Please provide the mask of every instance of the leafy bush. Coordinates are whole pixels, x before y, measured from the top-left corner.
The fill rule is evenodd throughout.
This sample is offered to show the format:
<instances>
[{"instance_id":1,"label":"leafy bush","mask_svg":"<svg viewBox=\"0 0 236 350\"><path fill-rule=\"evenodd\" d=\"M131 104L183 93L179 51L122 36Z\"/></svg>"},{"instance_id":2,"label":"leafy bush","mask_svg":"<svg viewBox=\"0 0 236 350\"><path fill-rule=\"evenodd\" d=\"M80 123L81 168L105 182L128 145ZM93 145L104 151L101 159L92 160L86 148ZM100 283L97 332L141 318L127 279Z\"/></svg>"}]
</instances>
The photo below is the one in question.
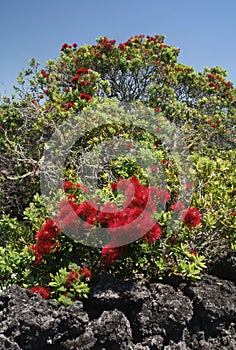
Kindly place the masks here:
<instances>
[{"instance_id":1,"label":"leafy bush","mask_svg":"<svg viewBox=\"0 0 236 350\"><path fill-rule=\"evenodd\" d=\"M46 298L52 297L65 304L69 304L77 298L85 296L89 291L89 283L102 274L109 272L123 278L139 278L158 279L170 274L180 274L195 281L214 255L236 248L235 197L235 115L236 97L234 85L226 79L227 73L221 67L205 68L203 72L196 72L193 68L177 62L179 49L165 44L163 35L146 36L133 36L124 43L119 44L105 37L98 38L96 44L80 46L64 44L57 59L49 61L43 69L39 68L39 63L32 59L29 65L19 76L15 94L11 99L4 97L0 108L0 143L3 165L0 182L3 206L0 226L1 258L1 288L14 282L38 292ZM15 212L3 210L8 207L4 201L13 197L13 183L19 190L18 200L23 204L23 212Z\"/></svg>"}]
</instances>

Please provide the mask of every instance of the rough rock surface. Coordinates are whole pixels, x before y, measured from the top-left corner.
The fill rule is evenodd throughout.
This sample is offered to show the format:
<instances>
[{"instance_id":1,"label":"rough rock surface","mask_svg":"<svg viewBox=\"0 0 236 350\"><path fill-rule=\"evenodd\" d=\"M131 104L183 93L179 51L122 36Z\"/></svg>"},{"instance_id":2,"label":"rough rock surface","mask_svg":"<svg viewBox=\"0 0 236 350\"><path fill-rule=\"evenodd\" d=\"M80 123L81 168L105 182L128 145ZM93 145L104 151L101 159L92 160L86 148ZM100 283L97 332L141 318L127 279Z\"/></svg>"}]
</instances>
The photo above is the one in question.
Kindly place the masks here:
<instances>
[{"instance_id":1,"label":"rough rock surface","mask_svg":"<svg viewBox=\"0 0 236 350\"><path fill-rule=\"evenodd\" d=\"M90 297L86 300L76 301L72 307L59 306L55 301L42 299L40 295L32 293L15 285L10 286L0 293L0 350L42 350L119 350L156 350L160 349L167 350L203 349L218 350L236 350L236 288L235 283L209 274L204 274L199 282L173 281L172 285L164 283L151 283L147 285L142 285L134 282L118 280L110 276L105 276L92 288Z\"/></svg>"}]
</instances>

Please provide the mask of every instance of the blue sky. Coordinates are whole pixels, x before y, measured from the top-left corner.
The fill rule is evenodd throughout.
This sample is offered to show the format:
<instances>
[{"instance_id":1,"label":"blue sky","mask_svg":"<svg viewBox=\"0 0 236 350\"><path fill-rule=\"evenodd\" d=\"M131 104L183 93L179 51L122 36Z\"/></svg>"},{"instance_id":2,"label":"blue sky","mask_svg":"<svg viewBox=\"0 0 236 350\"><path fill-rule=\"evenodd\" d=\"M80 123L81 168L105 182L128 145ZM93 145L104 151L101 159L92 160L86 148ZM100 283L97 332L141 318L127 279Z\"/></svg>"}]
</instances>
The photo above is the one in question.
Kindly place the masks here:
<instances>
[{"instance_id":1,"label":"blue sky","mask_svg":"<svg viewBox=\"0 0 236 350\"><path fill-rule=\"evenodd\" d=\"M179 47L181 51L178 61L193 66L198 70L202 70L205 66L212 67L217 65L221 66L228 71L228 79L236 85L236 0L221 1L217 0L200 0L196 1L184 0L120 0L116 1L108 0L92 0L88 1L74 0L7 0L0 0L0 45L1 49L0 64L0 95L10 95L13 91L12 87L18 74L23 68L27 68L29 59L33 57L40 62L43 67L47 60L57 57L60 53L60 47L64 42L71 43L76 42L80 45L86 43L91 44L95 43L95 39L100 36L105 35L120 42L126 41L130 36L139 34L152 35L156 33L165 34L167 44Z\"/></svg>"}]
</instances>

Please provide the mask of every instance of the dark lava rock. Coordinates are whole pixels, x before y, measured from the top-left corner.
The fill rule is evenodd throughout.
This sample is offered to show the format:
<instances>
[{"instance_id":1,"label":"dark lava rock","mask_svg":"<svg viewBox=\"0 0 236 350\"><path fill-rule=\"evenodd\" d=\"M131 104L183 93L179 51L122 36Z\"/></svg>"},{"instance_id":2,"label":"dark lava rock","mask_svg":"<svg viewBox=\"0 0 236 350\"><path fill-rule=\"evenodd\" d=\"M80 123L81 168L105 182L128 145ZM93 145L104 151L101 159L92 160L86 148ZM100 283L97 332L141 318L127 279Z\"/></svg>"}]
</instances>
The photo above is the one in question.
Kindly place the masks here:
<instances>
[{"instance_id":1,"label":"dark lava rock","mask_svg":"<svg viewBox=\"0 0 236 350\"><path fill-rule=\"evenodd\" d=\"M229 280L235 283L236 285L236 251L230 251L232 252L228 252L226 256L220 257L216 257L213 261L212 266L210 266L209 271L210 274L218 277L224 279Z\"/></svg>"},{"instance_id":2,"label":"dark lava rock","mask_svg":"<svg viewBox=\"0 0 236 350\"><path fill-rule=\"evenodd\" d=\"M121 281L110 276L104 276L92 289L88 299L75 302L73 306L64 307L51 300L45 300L39 295L13 285L1 292L0 297L0 350L42 350L119 350L156 350L160 349L167 350L210 349L219 350L236 350L236 288L233 282L224 280L212 275L203 275L201 280L195 283L191 282L175 284L175 288L167 284L161 283L152 283L148 286L129 281Z\"/></svg>"},{"instance_id":3,"label":"dark lava rock","mask_svg":"<svg viewBox=\"0 0 236 350\"><path fill-rule=\"evenodd\" d=\"M214 276L206 275L197 283L191 284L185 288L185 293L193 300L194 314L191 324L192 330L194 332L203 331L208 336L217 336L217 335L221 329L228 328L231 323L236 323L236 287L231 281L221 280Z\"/></svg>"},{"instance_id":4,"label":"dark lava rock","mask_svg":"<svg viewBox=\"0 0 236 350\"><path fill-rule=\"evenodd\" d=\"M158 283L151 285L151 297L145 301L140 312L136 316L135 324L137 330L136 335L139 340L150 336L159 335L165 338L165 342L169 342L170 338L176 341L181 338L183 330L193 317L193 309L191 300L182 294L182 292L177 292L170 286Z\"/></svg>"},{"instance_id":5,"label":"dark lava rock","mask_svg":"<svg viewBox=\"0 0 236 350\"><path fill-rule=\"evenodd\" d=\"M85 328L89 321L87 313L83 311L83 306L81 302L77 302L72 306L66 308L60 306L55 302L51 300L47 301L43 299L40 295L34 294L27 290L15 285L13 285L2 292L0 296L0 334L10 339L9 340L18 344L20 348L27 350L58 349L57 345L61 343L65 339L77 337L85 332Z\"/></svg>"}]
</instances>

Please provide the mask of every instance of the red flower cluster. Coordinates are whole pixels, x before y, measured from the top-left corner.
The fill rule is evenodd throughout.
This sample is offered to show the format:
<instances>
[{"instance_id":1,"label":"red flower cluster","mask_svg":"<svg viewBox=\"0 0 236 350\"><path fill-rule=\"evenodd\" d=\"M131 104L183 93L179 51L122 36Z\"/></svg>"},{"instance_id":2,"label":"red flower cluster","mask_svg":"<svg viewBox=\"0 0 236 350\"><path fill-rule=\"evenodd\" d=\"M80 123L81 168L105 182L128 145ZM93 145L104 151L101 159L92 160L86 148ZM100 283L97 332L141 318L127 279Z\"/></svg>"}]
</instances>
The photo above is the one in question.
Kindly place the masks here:
<instances>
[{"instance_id":1,"label":"red flower cluster","mask_svg":"<svg viewBox=\"0 0 236 350\"><path fill-rule=\"evenodd\" d=\"M125 51L127 50L126 45L121 43L121 45L120 43L118 47L122 50Z\"/></svg>"},{"instance_id":2,"label":"red flower cluster","mask_svg":"<svg viewBox=\"0 0 236 350\"><path fill-rule=\"evenodd\" d=\"M125 252L126 248L126 246L116 247L111 247L108 245L102 249L102 259L103 263L108 264L106 265L111 265L117 261L121 255Z\"/></svg>"},{"instance_id":3,"label":"red flower cluster","mask_svg":"<svg viewBox=\"0 0 236 350\"><path fill-rule=\"evenodd\" d=\"M92 98L93 97L89 94L85 93L80 93L80 98L82 99L91 100Z\"/></svg>"},{"instance_id":4,"label":"red flower cluster","mask_svg":"<svg viewBox=\"0 0 236 350\"><path fill-rule=\"evenodd\" d=\"M68 273L67 278L65 284L66 288L69 289L71 288L71 283L78 281L80 278L80 276L84 276L88 281L91 280L92 276L92 271L90 269L83 267L79 272L72 270Z\"/></svg>"},{"instance_id":5,"label":"red flower cluster","mask_svg":"<svg viewBox=\"0 0 236 350\"><path fill-rule=\"evenodd\" d=\"M80 68L76 70L76 74L88 74L88 69L86 68L82 68L84 67Z\"/></svg>"},{"instance_id":6,"label":"red flower cluster","mask_svg":"<svg viewBox=\"0 0 236 350\"><path fill-rule=\"evenodd\" d=\"M116 43L116 40L108 40L108 38L104 37L101 42L100 45L97 45L97 48L105 48L109 50L110 51L112 51L115 43Z\"/></svg>"},{"instance_id":7,"label":"red flower cluster","mask_svg":"<svg viewBox=\"0 0 236 350\"><path fill-rule=\"evenodd\" d=\"M85 267L80 270L80 275L86 276L85 277L87 281L88 279L88 281L92 279L93 275L91 270L87 268L86 269Z\"/></svg>"},{"instance_id":8,"label":"red flower cluster","mask_svg":"<svg viewBox=\"0 0 236 350\"><path fill-rule=\"evenodd\" d=\"M195 208L189 208L183 213L182 218L185 224L189 227L194 227L199 225L200 223L200 212Z\"/></svg>"},{"instance_id":9,"label":"red flower cluster","mask_svg":"<svg viewBox=\"0 0 236 350\"><path fill-rule=\"evenodd\" d=\"M188 190L194 186L194 183L193 182L189 182L185 184L185 189Z\"/></svg>"},{"instance_id":10,"label":"red flower cluster","mask_svg":"<svg viewBox=\"0 0 236 350\"><path fill-rule=\"evenodd\" d=\"M72 47L73 46L66 44L68 43L64 43L61 48L61 51L65 51L67 49L71 49Z\"/></svg>"},{"instance_id":11,"label":"red flower cluster","mask_svg":"<svg viewBox=\"0 0 236 350\"><path fill-rule=\"evenodd\" d=\"M34 252L35 258L34 264L37 264L41 262L43 258L46 254L50 253L53 248L58 246L58 244L53 240L60 234L60 230L58 226L58 222L57 221L52 219L48 219L43 225L41 230L39 230L36 234L36 244L30 247L30 249Z\"/></svg>"},{"instance_id":12,"label":"red flower cluster","mask_svg":"<svg viewBox=\"0 0 236 350\"><path fill-rule=\"evenodd\" d=\"M47 72L43 69L41 71L40 69L40 73L44 76L42 77L46 77L46 78L51 74Z\"/></svg>"},{"instance_id":13,"label":"red flower cluster","mask_svg":"<svg viewBox=\"0 0 236 350\"><path fill-rule=\"evenodd\" d=\"M69 288L71 287L71 283L77 281L79 279L79 275L77 271L75 271L71 270L67 276L67 278L65 284L66 288L70 289Z\"/></svg>"},{"instance_id":14,"label":"red flower cluster","mask_svg":"<svg viewBox=\"0 0 236 350\"><path fill-rule=\"evenodd\" d=\"M66 105L66 109L69 110L70 108L74 108L75 107L74 103L71 102L67 102Z\"/></svg>"},{"instance_id":15,"label":"red flower cluster","mask_svg":"<svg viewBox=\"0 0 236 350\"><path fill-rule=\"evenodd\" d=\"M35 264L40 263L44 255L50 253L53 248L57 246L55 239L60 234L60 230L64 229L76 232L80 229L84 230L92 225L107 228L110 235L110 243L102 250L102 257L103 261L109 264L117 260L120 255L125 251L127 242L134 241L140 237L147 242L152 243L156 242L160 238L162 234L160 225L152 220L151 214L156 211L158 202L165 203L170 200L170 195L168 191L142 185L137 178L133 177L130 180L122 179L112 184L111 187L113 191L119 190L125 192L125 200L121 209L117 207L116 203L109 202L105 204L99 209L96 201L92 201L86 200L81 203L76 203L77 198L76 194L77 189L86 192L87 188L80 184L75 184L70 181L64 182L62 186L66 193L68 198L64 199L60 202L60 209L57 218L54 220L50 219L46 221L41 230L36 233L36 244L31 247L36 257ZM92 278L87 270L83 269L83 274L88 278ZM113 248L120 245L124 247ZM68 278L71 280L71 274ZM83 224L79 218L83 220Z\"/></svg>"},{"instance_id":16,"label":"red flower cluster","mask_svg":"<svg viewBox=\"0 0 236 350\"><path fill-rule=\"evenodd\" d=\"M32 293L38 293L45 299L49 299L50 297L50 290L47 288L40 286L36 286L34 287L33 287L30 289Z\"/></svg>"},{"instance_id":17,"label":"red flower cluster","mask_svg":"<svg viewBox=\"0 0 236 350\"><path fill-rule=\"evenodd\" d=\"M177 212L184 210L184 206L183 203L182 203L178 201L178 202L175 203L170 206L170 210Z\"/></svg>"}]
</instances>

